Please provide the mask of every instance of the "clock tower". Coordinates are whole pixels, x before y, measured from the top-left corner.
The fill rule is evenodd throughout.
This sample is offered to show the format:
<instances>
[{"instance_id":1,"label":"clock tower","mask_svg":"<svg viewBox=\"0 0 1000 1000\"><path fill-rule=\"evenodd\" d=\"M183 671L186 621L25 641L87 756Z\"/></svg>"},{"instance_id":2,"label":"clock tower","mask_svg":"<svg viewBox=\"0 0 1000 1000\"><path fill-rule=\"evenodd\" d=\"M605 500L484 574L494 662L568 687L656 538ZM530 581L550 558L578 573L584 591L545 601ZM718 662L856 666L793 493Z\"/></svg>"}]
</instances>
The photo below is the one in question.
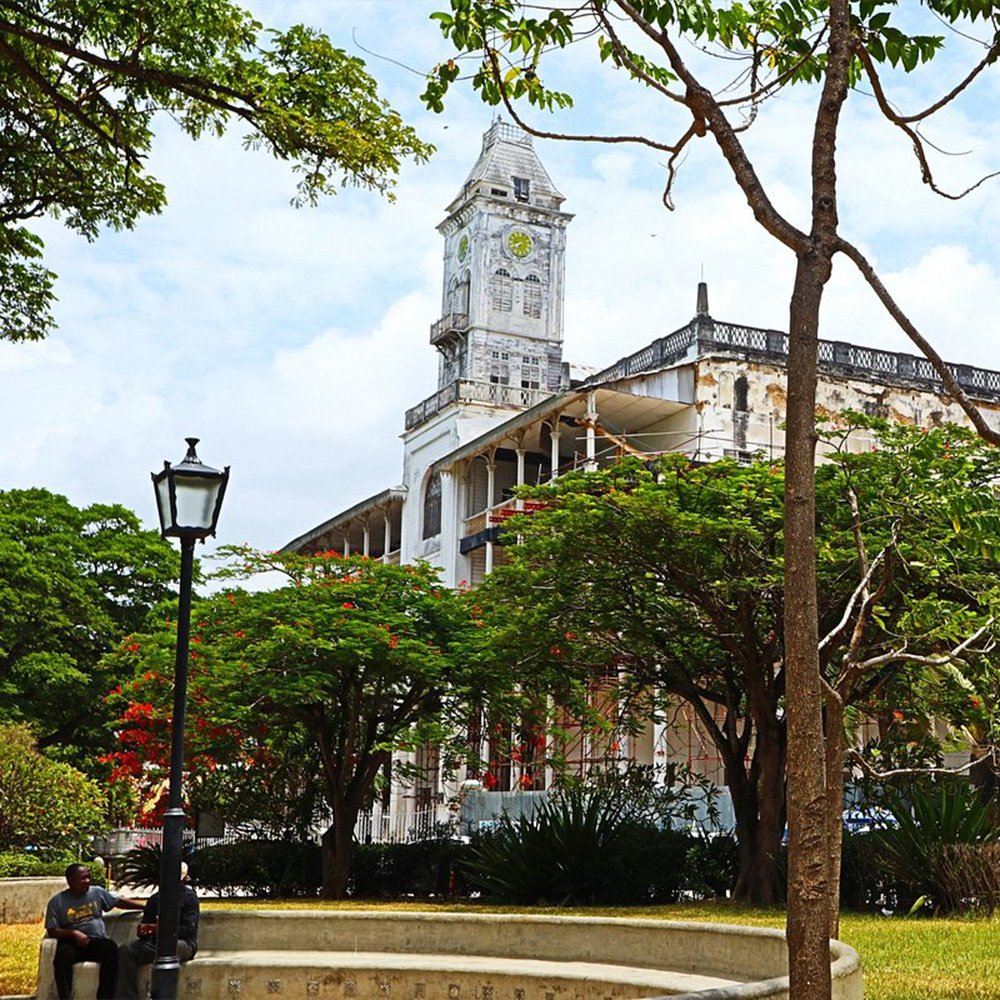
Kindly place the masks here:
<instances>
[{"instance_id":1,"label":"clock tower","mask_svg":"<svg viewBox=\"0 0 1000 1000\"><path fill-rule=\"evenodd\" d=\"M565 229L572 216L559 210L564 199L553 184L534 149L530 135L498 118L484 134L481 154L438 229L445 239L442 319L432 326L431 341L440 353L438 386L441 390L458 380L523 390L526 406L535 394L529 391L553 392L561 386ZM511 406L515 394L496 389L493 396Z\"/></svg>"}]
</instances>

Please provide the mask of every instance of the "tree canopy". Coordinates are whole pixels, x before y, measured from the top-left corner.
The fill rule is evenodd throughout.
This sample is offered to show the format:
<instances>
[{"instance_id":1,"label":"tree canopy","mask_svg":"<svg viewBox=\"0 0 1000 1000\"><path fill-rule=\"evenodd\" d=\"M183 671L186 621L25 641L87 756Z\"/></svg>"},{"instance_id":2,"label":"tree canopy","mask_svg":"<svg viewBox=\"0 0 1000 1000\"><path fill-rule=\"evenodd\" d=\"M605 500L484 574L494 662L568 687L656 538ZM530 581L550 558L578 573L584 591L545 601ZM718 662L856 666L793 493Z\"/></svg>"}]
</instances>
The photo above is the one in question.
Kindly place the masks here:
<instances>
[{"instance_id":1,"label":"tree canopy","mask_svg":"<svg viewBox=\"0 0 1000 1000\"><path fill-rule=\"evenodd\" d=\"M323 34L300 24L285 31L267 30L244 9L228 0L153 0L140 6L109 0L0 0L0 163L0 338L16 341L42 338L52 327L53 275L44 265L42 240L30 220L52 215L91 241L105 228L132 228L141 215L160 212L166 203L165 190L149 170L148 161L155 130L171 119L193 138L220 133L234 120L246 129L244 144L291 163L298 178L297 202L310 202L336 190L338 180L388 194L403 157L426 158L432 151L377 94L377 87L361 60L348 55Z\"/></svg>"},{"instance_id":2,"label":"tree canopy","mask_svg":"<svg viewBox=\"0 0 1000 1000\"><path fill-rule=\"evenodd\" d=\"M192 708L190 768L224 771L249 768L251 784L261 773L296 764L300 795L309 784L321 792L329 828L324 839L324 895L339 896L346 890L355 822L398 751L414 752L427 743L464 755L468 712L494 690L498 701L510 691L501 674L483 674L470 650L474 624L463 597L445 588L427 565L394 566L362 557L269 555L240 550L238 576L280 570L289 582L275 589L255 592L233 589L195 607L190 696ZM119 761L151 781L158 776L141 765L157 759L148 720L169 712L166 653L171 645L171 633L132 637L118 653L134 664L137 680L126 688ZM162 731L153 741L165 744Z\"/></svg>"},{"instance_id":3,"label":"tree canopy","mask_svg":"<svg viewBox=\"0 0 1000 1000\"><path fill-rule=\"evenodd\" d=\"M29 723L43 750L89 771L94 757L109 746L111 714L102 700L119 676L103 656L122 636L143 626L150 609L169 597L176 572L176 554L157 532L143 530L134 514L121 506L96 504L80 509L65 498L42 489L0 491L0 723Z\"/></svg>"},{"instance_id":4,"label":"tree canopy","mask_svg":"<svg viewBox=\"0 0 1000 1000\"><path fill-rule=\"evenodd\" d=\"M785 824L786 692L784 601L783 465L779 462L694 464L684 455L666 455L652 472L634 458L603 472L567 475L552 485L525 491L541 508L507 527L521 541L475 594L493 629L494 654L525 666L558 657L570 675L611 677L622 728L650 713L663 720L669 702L686 701L719 755L734 805L742 861L735 894L758 903L774 903L784 894L777 854ZM902 708L911 724L944 715L961 724L982 719L982 675L995 673L984 653L991 648L1000 602L993 485L1000 457L967 432L952 427L923 432L858 418L860 424L829 429L830 459L817 470L819 598L823 679L840 703L876 718ZM879 450L856 452L848 444L861 433L879 433Z\"/></svg>"}]
</instances>

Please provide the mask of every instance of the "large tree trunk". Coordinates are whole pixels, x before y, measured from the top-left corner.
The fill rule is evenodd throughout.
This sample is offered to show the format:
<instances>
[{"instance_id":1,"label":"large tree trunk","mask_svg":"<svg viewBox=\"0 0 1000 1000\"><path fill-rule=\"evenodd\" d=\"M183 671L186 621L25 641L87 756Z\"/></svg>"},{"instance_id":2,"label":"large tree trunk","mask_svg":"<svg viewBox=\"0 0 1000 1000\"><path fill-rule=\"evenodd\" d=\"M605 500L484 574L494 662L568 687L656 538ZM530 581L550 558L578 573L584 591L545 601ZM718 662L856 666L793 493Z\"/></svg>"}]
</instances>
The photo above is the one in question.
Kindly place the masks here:
<instances>
[{"instance_id":1,"label":"large tree trunk","mask_svg":"<svg viewBox=\"0 0 1000 1000\"><path fill-rule=\"evenodd\" d=\"M779 857L784 827L784 763L783 738L777 731L768 736L767 728L758 727L753 767L749 775L742 760L734 761L726 766L726 781L732 797L739 853L739 870L733 892L734 898L756 905L767 906L782 903L785 898L785 881Z\"/></svg>"},{"instance_id":2,"label":"large tree trunk","mask_svg":"<svg viewBox=\"0 0 1000 1000\"><path fill-rule=\"evenodd\" d=\"M829 935L836 938L839 934L841 863L843 837L844 771L845 753L844 704L840 695L834 691L828 693L826 704L826 818L829 866L828 870L830 915L829 920Z\"/></svg>"},{"instance_id":3,"label":"large tree trunk","mask_svg":"<svg viewBox=\"0 0 1000 1000\"><path fill-rule=\"evenodd\" d=\"M788 732L789 897L786 932L789 952L790 995L797 1000L829 1000L832 993L829 944L831 912L837 901L831 899L825 760L816 584L815 521L815 418L819 316L824 287L830 276L837 235L836 139L841 109L847 93L851 35L848 0L831 0L829 11L830 45L822 92L814 127L812 153L812 226L808 244L799 250L790 308L786 445L785 528L785 630L786 705Z\"/></svg>"},{"instance_id":4,"label":"large tree trunk","mask_svg":"<svg viewBox=\"0 0 1000 1000\"><path fill-rule=\"evenodd\" d=\"M353 847L353 832L357 817L356 812L352 819L339 813L334 822L323 834L321 843L322 861L322 881L320 897L326 899L340 899L346 896L351 867Z\"/></svg>"},{"instance_id":5,"label":"large tree trunk","mask_svg":"<svg viewBox=\"0 0 1000 1000\"><path fill-rule=\"evenodd\" d=\"M786 451L785 545L785 650L788 751L789 870L787 932L790 961L790 995L798 1000L827 1000L831 994L829 947L829 884L827 862L825 767L818 644L815 549L815 408L818 320L822 291L830 269L829 262L813 251L799 256L790 317Z\"/></svg>"}]
</instances>

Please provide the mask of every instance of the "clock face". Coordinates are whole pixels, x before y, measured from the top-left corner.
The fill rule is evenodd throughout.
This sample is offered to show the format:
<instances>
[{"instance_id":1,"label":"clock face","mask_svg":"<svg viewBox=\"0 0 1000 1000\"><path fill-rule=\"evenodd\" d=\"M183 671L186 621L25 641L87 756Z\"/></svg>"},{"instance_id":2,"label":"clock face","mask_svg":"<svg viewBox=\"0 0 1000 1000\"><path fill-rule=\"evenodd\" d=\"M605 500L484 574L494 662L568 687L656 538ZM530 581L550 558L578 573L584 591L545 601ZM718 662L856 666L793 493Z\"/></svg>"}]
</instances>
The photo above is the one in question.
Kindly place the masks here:
<instances>
[{"instance_id":1,"label":"clock face","mask_svg":"<svg viewBox=\"0 0 1000 1000\"><path fill-rule=\"evenodd\" d=\"M464 261L468 255L469 247L469 238L467 234L463 234L459 240L458 249L458 257L459 261Z\"/></svg>"},{"instance_id":2,"label":"clock face","mask_svg":"<svg viewBox=\"0 0 1000 1000\"><path fill-rule=\"evenodd\" d=\"M531 252L533 248L533 240L529 233L523 230L515 229L510 232L507 237L507 246L510 252L515 256L519 258L527 257Z\"/></svg>"}]
</instances>

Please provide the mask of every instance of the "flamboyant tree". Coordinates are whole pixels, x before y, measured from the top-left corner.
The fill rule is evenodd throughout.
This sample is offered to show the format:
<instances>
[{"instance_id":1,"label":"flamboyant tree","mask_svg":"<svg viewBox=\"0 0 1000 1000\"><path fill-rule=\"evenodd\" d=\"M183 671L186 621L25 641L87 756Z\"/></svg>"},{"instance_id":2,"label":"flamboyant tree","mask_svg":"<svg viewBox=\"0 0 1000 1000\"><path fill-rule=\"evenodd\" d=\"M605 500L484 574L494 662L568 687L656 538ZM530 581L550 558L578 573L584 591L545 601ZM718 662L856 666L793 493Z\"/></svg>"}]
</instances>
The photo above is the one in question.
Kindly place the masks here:
<instances>
[{"instance_id":1,"label":"flamboyant tree","mask_svg":"<svg viewBox=\"0 0 1000 1000\"><path fill-rule=\"evenodd\" d=\"M396 566L360 557L267 555L240 549L237 576L282 572L288 583L273 590L227 592L200 603L194 611L189 768L197 774L248 770L251 782L268 770L277 785L277 766L297 762L299 789L319 788L330 821L323 839L324 896L340 897L347 888L356 816L369 804L379 779L395 751L412 751L429 742L464 755L470 704L500 704L511 695L511 683L502 672L481 672L470 637L476 630L465 598L443 586L427 565ZM155 747L143 749L147 733L163 726L145 721L168 711L160 665L171 634L132 637L124 651L135 658L139 677L125 693L129 700L123 718L122 774L150 773L144 762L166 764L166 734L154 738Z\"/></svg>"},{"instance_id":2,"label":"flamboyant tree","mask_svg":"<svg viewBox=\"0 0 1000 1000\"><path fill-rule=\"evenodd\" d=\"M0 0L0 259L0 340L37 340L52 328L53 274L42 264L43 242L30 221L48 214L92 241L103 227L132 228L140 216L161 211L167 201L162 185L147 171L154 130L171 119L193 138L222 132L231 121L246 129L245 143L291 163L298 177L298 201L310 201L336 190L338 180L387 193L403 157L427 158L431 150L377 94L377 86L360 61L335 46L326 35L301 25L282 31L266 30L248 11L227 0L150 0L140 5L102 0Z\"/></svg>"},{"instance_id":3,"label":"flamboyant tree","mask_svg":"<svg viewBox=\"0 0 1000 1000\"><path fill-rule=\"evenodd\" d=\"M508 526L520 542L475 594L491 625L494 656L508 658L522 669L557 655L566 674L608 677L623 727L667 710L664 700L687 702L718 754L732 798L741 857L735 895L761 905L779 902L785 892L779 857L786 812L785 775L788 751L786 705L783 463L697 465L681 454L664 456L653 472L632 458L604 472L571 474L550 485L526 491L540 508ZM903 707L911 721L932 715L965 722L982 715L970 699L981 685L1000 607L1000 551L988 540L1000 525L993 511L1000 454L958 427L923 432L858 417L866 433L880 433L880 450L853 453L845 447L856 429L852 424L828 432L832 452L817 473L820 655L823 682L841 703L871 713ZM843 715L830 722L830 783L843 799L845 727ZM840 810L829 816L831 843L839 856Z\"/></svg>"},{"instance_id":4,"label":"flamboyant tree","mask_svg":"<svg viewBox=\"0 0 1000 1000\"><path fill-rule=\"evenodd\" d=\"M712 138L761 227L795 256L796 270L789 311L785 534L785 662L789 750L789 898L787 932L790 950L790 988L797 1000L826 1000L831 990L828 941L832 911L831 848L825 819L837 790L827 785L823 704L837 696L821 682L816 582L814 465L818 326L823 295L837 255L852 262L896 322L933 363L945 386L988 441L1000 441L958 384L952 373L887 290L862 250L842 233L838 211L837 141L844 104L857 83L870 91L889 126L900 131L913 148L922 179L938 192L922 129L931 118L961 95L1000 53L996 3L991 0L924 0L921 10L889 0L758 0L726 4L710 0L588 0L572 5L527 5L517 0L452 0L450 13L434 14L459 56L442 62L430 76L424 99L439 110L448 87L462 75L462 55L473 58L472 83L488 103L504 105L513 118L534 135L562 139L639 143L667 155L665 201L669 206L677 162L700 138ZM520 98L541 109L570 105L572 97L545 84L551 52L586 38L596 42L595 55L612 70L621 71L663 99L664 124L637 135L571 135L540 129L523 118L516 105ZM777 206L744 143L742 133L763 118L763 106L785 86L800 83L817 86L813 129L802 140L811 161L807 218L798 223ZM983 33L981 55L927 107L902 111L883 80L888 68L912 72L931 61L943 46L942 24L965 35ZM725 58L704 64L697 55L707 50ZM734 68L735 72L720 79L717 67Z\"/></svg>"}]
</instances>

